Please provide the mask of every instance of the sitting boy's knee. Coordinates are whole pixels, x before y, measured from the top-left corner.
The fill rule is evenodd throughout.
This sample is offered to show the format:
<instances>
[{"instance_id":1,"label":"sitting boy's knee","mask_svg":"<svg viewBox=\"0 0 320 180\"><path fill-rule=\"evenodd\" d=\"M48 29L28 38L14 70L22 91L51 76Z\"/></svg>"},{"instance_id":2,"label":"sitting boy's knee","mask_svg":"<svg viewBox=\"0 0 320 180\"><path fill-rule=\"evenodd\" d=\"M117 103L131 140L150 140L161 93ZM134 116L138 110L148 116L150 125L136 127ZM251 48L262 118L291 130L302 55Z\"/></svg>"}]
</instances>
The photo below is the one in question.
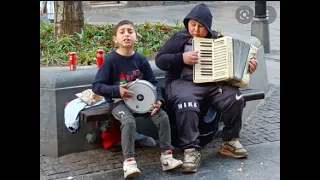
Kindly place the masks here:
<instances>
[{"instance_id":1,"label":"sitting boy's knee","mask_svg":"<svg viewBox=\"0 0 320 180\"><path fill-rule=\"evenodd\" d=\"M161 123L162 124L169 124L169 118L167 114L164 110L160 109L157 114L156 113L157 118L154 118L155 123L157 124Z\"/></svg>"},{"instance_id":2,"label":"sitting boy's knee","mask_svg":"<svg viewBox=\"0 0 320 180\"><path fill-rule=\"evenodd\" d=\"M121 123L122 123L122 127L126 127L125 126L127 127L134 128L136 127L136 122L134 118L128 118L124 119Z\"/></svg>"},{"instance_id":3,"label":"sitting boy's knee","mask_svg":"<svg viewBox=\"0 0 320 180\"><path fill-rule=\"evenodd\" d=\"M161 119L163 121L168 121L169 123L169 118L167 113L163 110L159 110L160 115L159 113L159 119Z\"/></svg>"}]
</instances>

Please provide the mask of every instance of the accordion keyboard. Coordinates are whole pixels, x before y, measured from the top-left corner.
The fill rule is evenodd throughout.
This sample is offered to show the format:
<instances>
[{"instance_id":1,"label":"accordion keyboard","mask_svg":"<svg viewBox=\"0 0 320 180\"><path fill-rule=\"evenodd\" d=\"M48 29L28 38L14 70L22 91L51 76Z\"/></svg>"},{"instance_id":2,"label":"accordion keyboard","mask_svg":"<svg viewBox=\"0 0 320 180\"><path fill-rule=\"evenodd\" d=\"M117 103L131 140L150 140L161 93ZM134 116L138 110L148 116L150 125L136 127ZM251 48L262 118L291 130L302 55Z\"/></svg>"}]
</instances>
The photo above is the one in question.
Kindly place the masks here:
<instances>
[{"instance_id":1,"label":"accordion keyboard","mask_svg":"<svg viewBox=\"0 0 320 180\"><path fill-rule=\"evenodd\" d=\"M219 81L225 80L229 78L229 69L228 71L230 61L228 56L230 53L227 45L228 41L225 38L213 40L214 39L199 38L195 38L193 42L193 50L198 52L198 63L194 65L194 82L199 83Z\"/></svg>"},{"instance_id":2,"label":"accordion keyboard","mask_svg":"<svg viewBox=\"0 0 320 180\"><path fill-rule=\"evenodd\" d=\"M257 48L243 41L238 39L234 39L231 37L226 36L217 39L205 38L193 38L193 50L198 52L198 63L193 66L193 82L196 83L217 82L224 81L229 84L239 87L243 87L249 84L250 76L248 72L248 68L249 62L251 57L256 56Z\"/></svg>"},{"instance_id":3,"label":"accordion keyboard","mask_svg":"<svg viewBox=\"0 0 320 180\"><path fill-rule=\"evenodd\" d=\"M193 67L195 78L197 81L201 83L202 80L204 80L204 82L207 82L207 79L212 79L213 77L213 70L212 51L212 39L204 39L200 41L194 41L193 44L193 49L194 51L198 51L198 63L194 65L194 69ZM195 73L196 70L197 73Z\"/></svg>"}]
</instances>

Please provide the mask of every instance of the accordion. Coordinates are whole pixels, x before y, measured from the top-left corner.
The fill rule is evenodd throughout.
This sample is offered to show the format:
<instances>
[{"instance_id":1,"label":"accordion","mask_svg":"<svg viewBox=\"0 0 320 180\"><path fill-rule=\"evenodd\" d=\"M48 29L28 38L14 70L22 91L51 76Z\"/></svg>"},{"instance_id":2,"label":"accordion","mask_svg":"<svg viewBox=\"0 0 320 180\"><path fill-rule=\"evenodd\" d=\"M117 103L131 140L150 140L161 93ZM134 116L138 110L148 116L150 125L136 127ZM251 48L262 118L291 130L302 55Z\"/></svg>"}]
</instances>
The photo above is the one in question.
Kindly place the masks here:
<instances>
[{"instance_id":1,"label":"accordion","mask_svg":"<svg viewBox=\"0 0 320 180\"><path fill-rule=\"evenodd\" d=\"M202 38L193 38L192 47L193 51L198 51L198 63L193 66L193 82L197 83L218 82L223 81L234 86L241 87L247 86L249 82L250 78L250 74L248 72L248 68L249 62L251 58L256 56L257 48L243 41L230 37L227 36L216 39Z\"/></svg>"}]
</instances>

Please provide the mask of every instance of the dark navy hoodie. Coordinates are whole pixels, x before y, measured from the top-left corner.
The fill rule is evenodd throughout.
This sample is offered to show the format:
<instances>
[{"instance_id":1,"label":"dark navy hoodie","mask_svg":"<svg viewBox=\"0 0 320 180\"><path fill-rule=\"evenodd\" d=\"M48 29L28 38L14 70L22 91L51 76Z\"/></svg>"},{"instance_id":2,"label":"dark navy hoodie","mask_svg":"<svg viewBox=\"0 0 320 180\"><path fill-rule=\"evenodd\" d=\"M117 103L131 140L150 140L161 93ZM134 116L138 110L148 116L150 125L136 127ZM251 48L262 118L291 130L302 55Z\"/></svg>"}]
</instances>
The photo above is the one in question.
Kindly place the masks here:
<instances>
[{"instance_id":1,"label":"dark navy hoodie","mask_svg":"<svg viewBox=\"0 0 320 180\"><path fill-rule=\"evenodd\" d=\"M165 42L165 43L161 48L155 59L156 66L160 69L166 72L166 84L167 84L176 79L180 78L181 72L185 65L183 61L184 46L190 38L192 38L188 31L188 23L190 19L196 20L200 23L205 26L208 31L208 34L206 38L217 38L217 32L211 30L212 20L212 15L210 10L206 4L202 3L194 7L184 19L183 22L186 29L180 31L175 34Z\"/></svg>"},{"instance_id":2,"label":"dark navy hoodie","mask_svg":"<svg viewBox=\"0 0 320 180\"><path fill-rule=\"evenodd\" d=\"M119 54L115 51L113 51L104 57L105 59L103 63L96 73L95 79L92 85L92 91L96 94L103 96L107 102L112 102L114 98L120 98L119 84L123 83L128 83L137 79L147 80L154 85L157 89L157 100L164 101L157 81L150 65L146 57L137 52L130 56L123 56Z\"/></svg>"}]
</instances>

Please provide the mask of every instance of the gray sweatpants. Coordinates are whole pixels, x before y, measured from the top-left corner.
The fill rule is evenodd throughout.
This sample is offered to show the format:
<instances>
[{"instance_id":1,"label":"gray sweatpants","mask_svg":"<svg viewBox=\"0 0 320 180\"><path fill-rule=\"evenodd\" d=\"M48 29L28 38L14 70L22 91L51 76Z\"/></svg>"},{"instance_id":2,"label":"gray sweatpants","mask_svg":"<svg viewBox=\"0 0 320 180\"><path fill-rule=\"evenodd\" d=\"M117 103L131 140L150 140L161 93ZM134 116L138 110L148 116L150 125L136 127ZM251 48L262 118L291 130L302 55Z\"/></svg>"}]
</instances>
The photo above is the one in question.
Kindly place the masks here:
<instances>
[{"instance_id":1,"label":"gray sweatpants","mask_svg":"<svg viewBox=\"0 0 320 180\"><path fill-rule=\"evenodd\" d=\"M135 155L135 141L136 123L135 119L134 114L123 102L120 103L114 107L111 113L115 118L115 119L119 120L121 124L120 129L121 127L121 139L122 151L125 159L136 156ZM166 150L172 149L171 142L171 131L168 116L166 112L160 109L156 114L152 116L148 115L149 119L155 124L158 130L158 132L160 143L160 147L162 152Z\"/></svg>"}]
</instances>

